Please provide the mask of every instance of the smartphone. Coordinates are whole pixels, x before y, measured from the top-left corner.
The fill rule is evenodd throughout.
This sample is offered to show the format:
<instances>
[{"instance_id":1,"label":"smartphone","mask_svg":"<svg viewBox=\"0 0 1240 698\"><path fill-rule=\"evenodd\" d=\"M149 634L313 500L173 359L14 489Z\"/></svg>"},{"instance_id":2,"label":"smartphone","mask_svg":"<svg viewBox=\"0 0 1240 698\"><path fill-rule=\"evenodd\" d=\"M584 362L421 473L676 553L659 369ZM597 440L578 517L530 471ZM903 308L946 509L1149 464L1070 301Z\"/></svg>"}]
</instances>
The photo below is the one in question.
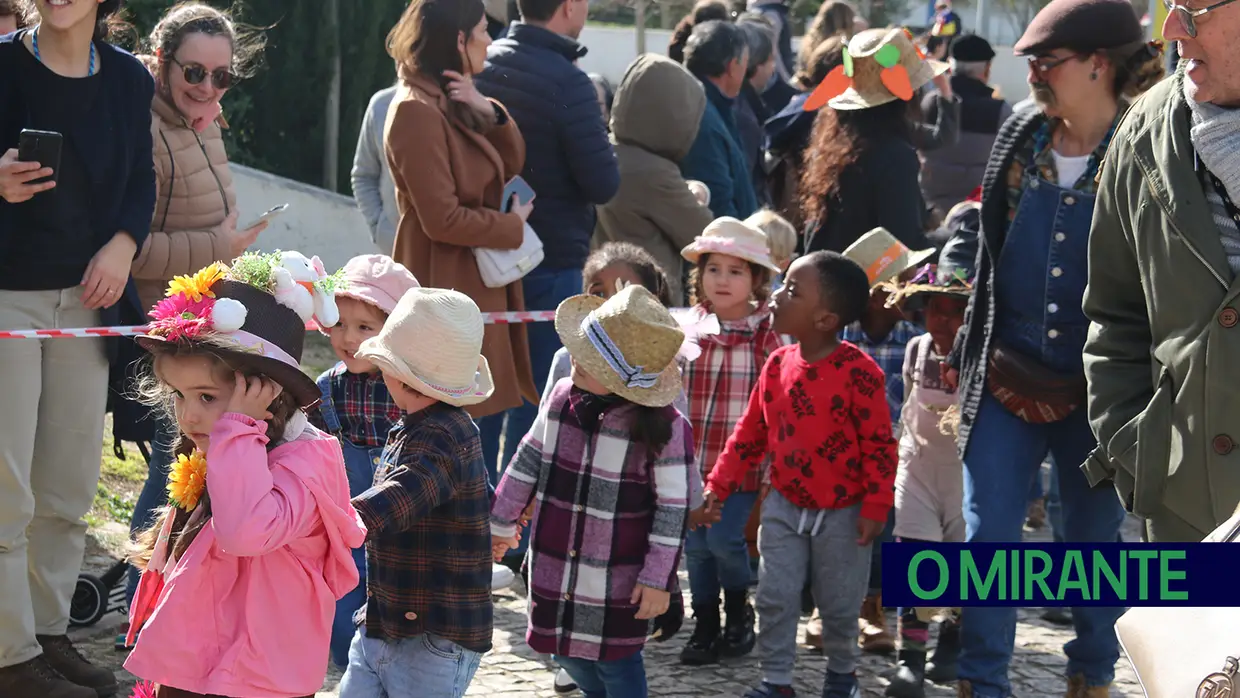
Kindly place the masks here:
<instances>
[{"instance_id":1,"label":"smartphone","mask_svg":"<svg viewBox=\"0 0 1240 698\"><path fill-rule=\"evenodd\" d=\"M60 163L63 143L63 135L57 132L23 129L19 137L18 160L25 162L37 162L43 167L50 167L53 171L51 176L28 182L32 185L50 181L56 181Z\"/></svg>"},{"instance_id":2,"label":"smartphone","mask_svg":"<svg viewBox=\"0 0 1240 698\"><path fill-rule=\"evenodd\" d=\"M255 226L264 221L270 220L286 211L290 204L284 203L273 207L259 216L258 218L239 228L239 230L247 230Z\"/></svg>"},{"instance_id":3,"label":"smartphone","mask_svg":"<svg viewBox=\"0 0 1240 698\"><path fill-rule=\"evenodd\" d=\"M514 196L518 203L523 205L533 201L536 195L533 188L519 175L512 178L505 187L502 195L501 212L508 212L511 208Z\"/></svg>"}]
</instances>

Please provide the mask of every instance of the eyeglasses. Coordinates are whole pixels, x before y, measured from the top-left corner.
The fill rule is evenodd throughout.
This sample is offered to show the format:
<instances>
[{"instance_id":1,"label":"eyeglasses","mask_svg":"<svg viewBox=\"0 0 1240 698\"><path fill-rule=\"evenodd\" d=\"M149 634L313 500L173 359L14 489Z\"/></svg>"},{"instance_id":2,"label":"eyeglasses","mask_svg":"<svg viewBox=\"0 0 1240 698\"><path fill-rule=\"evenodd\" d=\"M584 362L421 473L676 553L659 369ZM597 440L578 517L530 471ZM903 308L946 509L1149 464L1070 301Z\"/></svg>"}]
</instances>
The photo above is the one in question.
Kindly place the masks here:
<instances>
[{"instance_id":1,"label":"eyeglasses","mask_svg":"<svg viewBox=\"0 0 1240 698\"><path fill-rule=\"evenodd\" d=\"M186 82L191 85L200 85L209 75L215 88L222 90L228 90L238 77L226 68L219 68L209 71L202 64L192 63L182 63L173 56L172 62L181 68ZM1230 2L1234 0L1224 0Z\"/></svg>"},{"instance_id":2,"label":"eyeglasses","mask_svg":"<svg viewBox=\"0 0 1240 698\"><path fill-rule=\"evenodd\" d=\"M1043 77L1051 71L1061 65L1071 60L1082 58L1076 54L1071 54L1065 57L1055 58L1048 56L1043 56L1029 57L1028 64L1035 74ZM1222 0L1225 2L1233 2L1236 0Z\"/></svg>"},{"instance_id":3,"label":"eyeglasses","mask_svg":"<svg viewBox=\"0 0 1240 698\"><path fill-rule=\"evenodd\" d=\"M1194 10L1180 4L1176 4L1170 0L1162 0L1169 15L1175 15L1182 22L1189 37L1194 39L1197 35L1197 29L1195 19L1224 6L1237 1L1235 0L1222 0L1206 7Z\"/></svg>"}]
</instances>

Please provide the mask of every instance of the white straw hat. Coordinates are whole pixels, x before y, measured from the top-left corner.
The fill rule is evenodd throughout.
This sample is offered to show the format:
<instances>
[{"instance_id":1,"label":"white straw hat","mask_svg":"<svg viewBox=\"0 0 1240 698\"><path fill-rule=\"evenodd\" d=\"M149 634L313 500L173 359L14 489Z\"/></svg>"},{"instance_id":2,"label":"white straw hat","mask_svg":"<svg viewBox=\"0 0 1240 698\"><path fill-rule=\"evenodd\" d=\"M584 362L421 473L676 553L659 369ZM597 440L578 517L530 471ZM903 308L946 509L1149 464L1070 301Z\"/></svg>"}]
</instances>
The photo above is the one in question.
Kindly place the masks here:
<instances>
[{"instance_id":1,"label":"white straw hat","mask_svg":"<svg viewBox=\"0 0 1240 698\"><path fill-rule=\"evenodd\" d=\"M372 362L383 371L423 394L454 406L467 406L481 403L492 395L494 388L488 362L481 354L484 324L480 309L468 296L453 290L426 288L412 288L402 297L377 336L363 342L356 357Z\"/></svg>"},{"instance_id":2,"label":"white straw hat","mask_svg":"<svg viewBox=\"0 0 1240 698\"><path fill-rule=\"evenodd\" d=\"M768 240L765 234L758 228L735 218L725 216L712 221L695 240L682 250L682 257L691 263L696 264L701 255L715 253L735 257L767 268L776 273L783 271L771 258Z\"/></svg>"}]
</instances>

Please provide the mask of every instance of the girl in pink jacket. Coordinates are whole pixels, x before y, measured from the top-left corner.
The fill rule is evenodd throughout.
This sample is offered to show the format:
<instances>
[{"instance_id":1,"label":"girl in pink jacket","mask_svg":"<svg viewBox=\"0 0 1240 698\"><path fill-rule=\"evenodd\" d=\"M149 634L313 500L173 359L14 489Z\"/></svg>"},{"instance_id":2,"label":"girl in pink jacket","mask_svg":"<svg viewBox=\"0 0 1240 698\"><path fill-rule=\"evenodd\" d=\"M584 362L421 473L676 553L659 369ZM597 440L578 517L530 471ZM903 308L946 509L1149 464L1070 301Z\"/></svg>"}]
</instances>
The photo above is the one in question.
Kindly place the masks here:
<instances>
[{"instance_id":1,"label":"girl in pink jacket","mask_svg":"<svg viewBox=\"0 0 1240 698\"><path fill-rule=\"evenodd\" d=\"M231 269L216 263L190 277L177 277L151 312L150 329L138 340L153 356L140 387L145 398L168 409L180 429L180 442L168 485L169 505L145 536L135 562L144 570L131 610L130 641L138 640L124 668L155 685L156 697L225 696L232 698L291 698L314 695L324 681L335 602L359 583L351 549L362 545L366 532L349 501L349 489L338 440L310 426L301 409L319 400L319 389L298 367L307 323L317 310L321 326L334 323L333 277L326 277L318 260L287 252L280 255L247 254L234 261Z\"/></svg>"}]
</instances>

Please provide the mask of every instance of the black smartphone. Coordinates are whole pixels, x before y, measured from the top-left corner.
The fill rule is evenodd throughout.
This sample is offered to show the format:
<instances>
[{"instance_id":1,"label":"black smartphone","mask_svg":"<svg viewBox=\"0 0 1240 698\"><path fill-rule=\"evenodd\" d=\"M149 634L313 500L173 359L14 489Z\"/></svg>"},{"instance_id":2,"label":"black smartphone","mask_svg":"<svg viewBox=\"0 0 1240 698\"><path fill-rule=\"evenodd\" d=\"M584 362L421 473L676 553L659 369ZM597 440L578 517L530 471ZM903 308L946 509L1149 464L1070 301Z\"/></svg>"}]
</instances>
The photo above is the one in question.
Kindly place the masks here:
<instances>
[{"instance_id":1,"label":"black smartphone","mask_svg":"<svg viewBox=\"0 0 1240 698\"><path fill-rule=\"evenodd\" d=\"M56 181L62 153L63 137L61 133L46 131L23 129L19 137L18 160L25 162L37 162L43 167L50 167L53 171L51 176L28 182L34 184L50 181Z\"/></svg>"}]
</instances>

